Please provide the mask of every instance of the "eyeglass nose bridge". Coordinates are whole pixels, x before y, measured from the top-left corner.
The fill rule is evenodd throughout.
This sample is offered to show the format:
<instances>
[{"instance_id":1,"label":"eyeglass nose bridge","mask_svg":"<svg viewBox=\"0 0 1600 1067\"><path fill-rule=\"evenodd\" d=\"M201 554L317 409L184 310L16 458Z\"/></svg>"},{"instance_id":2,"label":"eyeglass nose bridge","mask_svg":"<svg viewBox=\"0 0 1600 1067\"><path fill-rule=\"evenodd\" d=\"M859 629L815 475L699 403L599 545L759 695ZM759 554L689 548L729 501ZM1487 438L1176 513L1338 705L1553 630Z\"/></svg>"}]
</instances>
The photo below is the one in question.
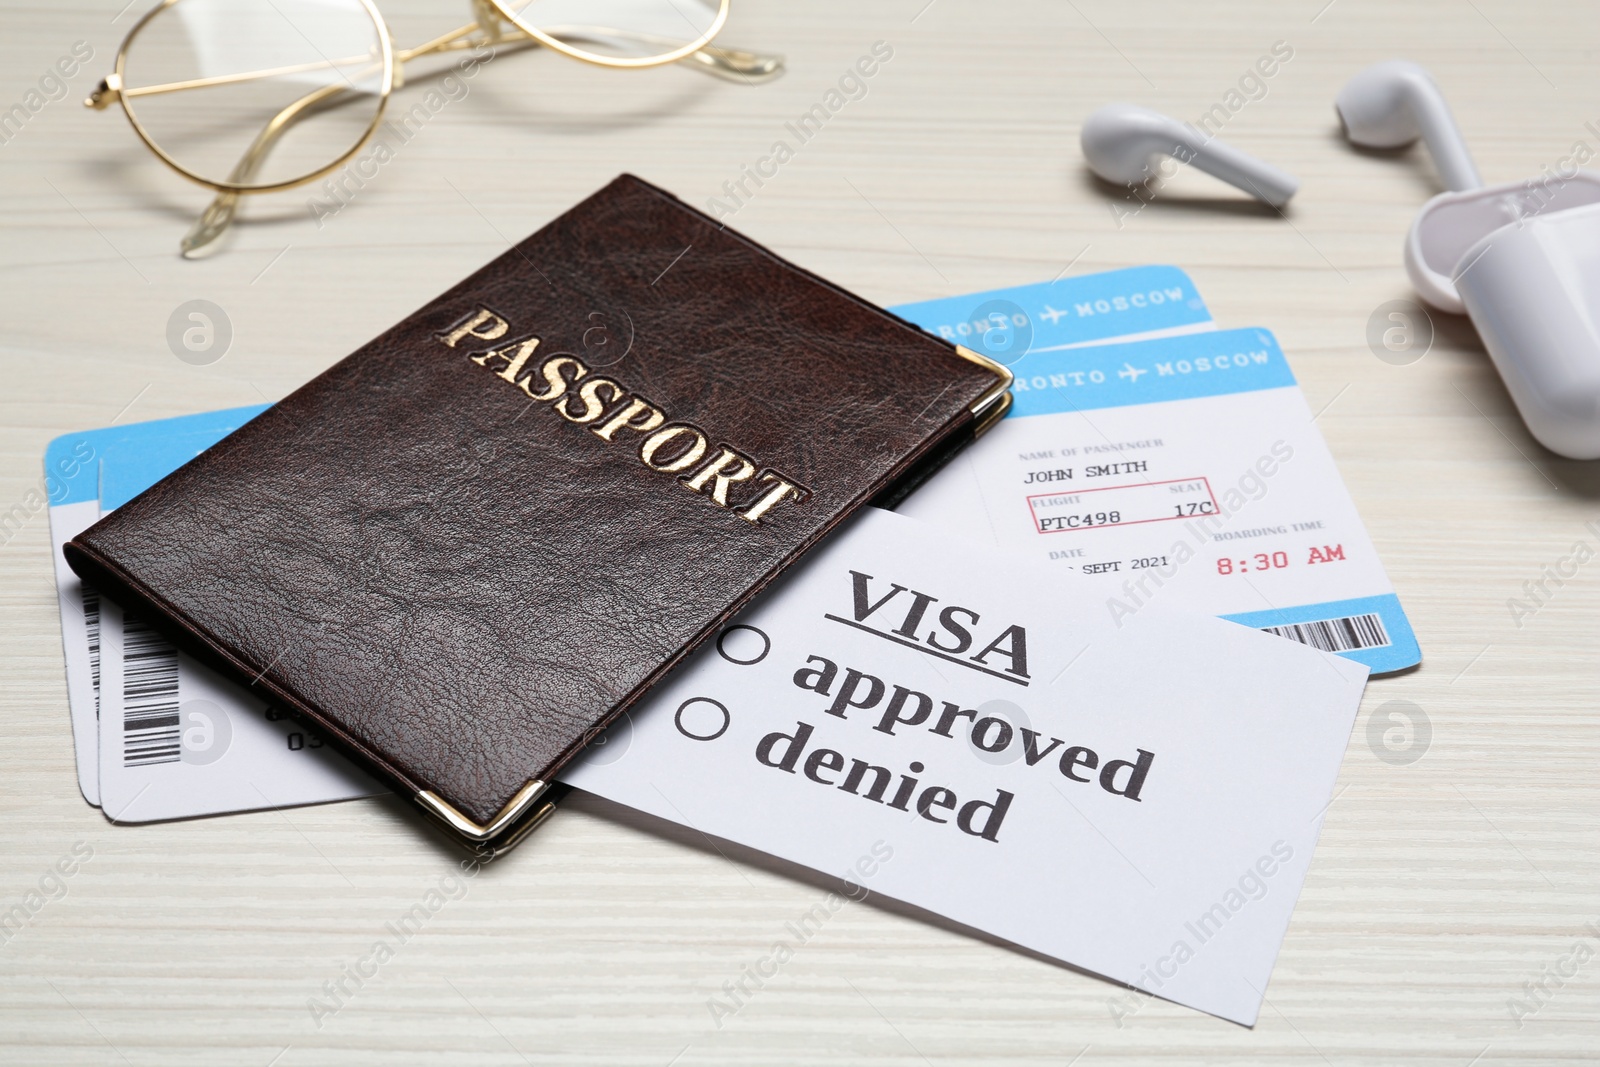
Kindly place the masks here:
<instances>
[{"instance_id":1,"label":"eyeglass nose bridge","mask_svg":"<svg viewBox=\"0 0 1600 1067\"><path fill-rule=\"evenodd\" d=\"M491 0L472 0L471 4L477 25L487 37L490 43L504 39L504 15Z\"/></svg>"},{"instance_id":2,"label":"eyeglass nose bridge","mask_svg":"<svg viewBox=\"0 0 1600 1067\"><path fill-rule=\"evenodd\" d=\"M96 110L102 110L119 101L122 89L122 82L119 73L113 72L102 79L98 85L84 101L84 106Z\"/></svg>"}]
</instances>

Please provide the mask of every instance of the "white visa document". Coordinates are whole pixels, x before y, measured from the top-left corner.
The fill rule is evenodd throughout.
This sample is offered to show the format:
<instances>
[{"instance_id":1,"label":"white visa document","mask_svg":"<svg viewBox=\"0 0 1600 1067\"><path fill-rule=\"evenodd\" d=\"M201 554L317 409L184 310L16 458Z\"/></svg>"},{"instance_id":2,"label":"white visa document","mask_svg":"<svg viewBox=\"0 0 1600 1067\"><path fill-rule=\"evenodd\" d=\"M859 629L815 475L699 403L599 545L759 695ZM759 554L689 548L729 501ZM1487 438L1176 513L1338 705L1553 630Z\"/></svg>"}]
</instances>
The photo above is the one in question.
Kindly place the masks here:
<instances>
[{"instance_id":1,"label":"white visa document","mask_svg":"<svg viewBox=\"0 0 1600 1067\"><path fill-rule=\"evenodd\" d=\"M1077 595L1116 622L1152 604L1210 614L1344 655L1382 673L1412 667L1422 659L1414 633L1276 339L1265 329L1238 329L1051 351L1029 348L1012 363L1014 405L1007 417L901 505L900 512L999 547L1008 557L1037 563L1074 579ZM1001 327L984 335L994 348Z\"/></svg>"},{"instance_id":2,"label":"white visa document","mask_svg":"<svg viewBox=\"0 0 1600 1067\"><path fill-rule=\"evenodd\" d=\"M562 780L622 804L827 872L1070 964L1236 1022L1253 1025L1317 838L1368 672L1361 664L1213 618L1140 610L1118 627L1066 574L996 561L994 552L900 515L871 510L818 549L623 720ZM867 878L856 860L890 853Z\"/></svg>"}]
</instances>

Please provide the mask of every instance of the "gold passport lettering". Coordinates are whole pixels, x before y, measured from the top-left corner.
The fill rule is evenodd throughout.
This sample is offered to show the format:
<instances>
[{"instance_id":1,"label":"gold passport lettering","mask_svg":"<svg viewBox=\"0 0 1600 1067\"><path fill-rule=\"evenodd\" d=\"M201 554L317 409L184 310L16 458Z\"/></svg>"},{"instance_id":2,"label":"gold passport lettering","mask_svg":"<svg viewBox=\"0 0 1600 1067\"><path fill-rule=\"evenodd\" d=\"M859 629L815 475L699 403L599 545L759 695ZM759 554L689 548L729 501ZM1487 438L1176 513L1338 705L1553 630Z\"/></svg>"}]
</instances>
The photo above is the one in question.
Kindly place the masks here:
<instances>
[{"instance_id":1,"label":"gold passport lettering","mask_svg":"<svg viewBox=\"0 0 1600 1067\"><path fill-rule=\"evenodd\" d=\"M579 424L588 424L598 419L608 404L627 396L627 391L614 379L596 376L584 379L575 396L569 398L566 403L554 406L557 413L569 421ZM599 394L603 389L608 394L605 400L601 400ZM574 402L581 404L581 408L574 409Z\"/></svg>"},{"instance_id":2,"label":"gold passport lettering","mask_svg":"<svg viewBox=\"0 0 1600 1067\"><path fill-rule=\"evenodd\" d=\"M707 438L701 432L685 424L671 424L645 438L640 449L640 459L650 469L661 472L677 472L692 466L702 458L708 446ZM658 456L663 448L668 449L670 458L658 462ZM674 447L682 448L678 453L671 452ZM692 440L678 440L686 436Z\"/></svg>"},{"instance_id":3,"label":"gold passport lettering","mask_svg":"<svg viewBox=\"0 0 1600 1067\"><path fill-rule=\"evenodd\" d=\"M663 408L633 392L615 378L590 373L590 368L570 352L554 354L540 362L533 360L541 339L527 336L483 351L469 351L469 361L493 372L495 377L513 385L532 400L548 403L563 420L583 426L607 443L638 441L637 460L651 471L678 475L678 484L752 524L758 524L774 509L787 502L801 503L811 495L810 490L730 446L720 444L713 453L710 439L699 428L684 422L670 422ZM480 307L434 337L449 348L501 340L512 330L509 321L486 307Z\"/></svg>"},{"instance_id":4,"label":"gold passport lettering","mask_svg":"<svg viewBox=\"0 0 1600 1067\"><path fill-rule=\"evenodd\" d=\"M485 308L480 308L476 313L465 317L446 333L438 335L445 344L453 348L463 339L469 336L482 340L495 340L504 335L509 329L509 322Z\"/></svg>"},{"instance_id":5,"label":"gold passport lettering","mask_svg":"<svg viewBox=\"0 0 1600 1067\"><path fill-rule=\"evenodd\" d=\"M747 459L727 447L722 447L713 459L681 482L686 488L697 493L704 492L709 480L711 484L710 499L721 507L728 507L728 486L735 482L747 481L757 473L757 468Z\"/></svg>"},{"instance_id":6,"label":"gold passport lettering","mask_svg":"<svg viewBox=\"0 0 1600 1067\"><path fill-rule=\"evenodd\" d=\"M664 413L645 401L633 396L628 403L618 408L604 423L593 430L602 440L611 441L618 429L626 428L641 432L651 431L661 426L665 420Z\"/></svg>"}]
</instances>

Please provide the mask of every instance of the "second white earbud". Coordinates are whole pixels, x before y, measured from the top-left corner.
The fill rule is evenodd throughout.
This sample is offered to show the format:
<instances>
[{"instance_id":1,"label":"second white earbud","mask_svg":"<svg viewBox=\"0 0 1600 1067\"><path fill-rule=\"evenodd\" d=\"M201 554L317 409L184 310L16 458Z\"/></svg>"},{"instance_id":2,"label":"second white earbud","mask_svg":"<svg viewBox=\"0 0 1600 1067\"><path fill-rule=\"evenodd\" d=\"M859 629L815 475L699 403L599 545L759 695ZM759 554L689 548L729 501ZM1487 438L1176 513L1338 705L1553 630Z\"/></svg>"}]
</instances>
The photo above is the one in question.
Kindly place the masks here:
<instances>
[{"instance_id":1,"label":"second white earbud","mask_svg":"<svg viewBox=\"0 0 1600 1067\"><path fill-rule=\"evenodd\" d=\"M1111 103L1096 110L1084 122L1080 137L1084 157L1092 171L1107 181L1128 185L1145 181L1157 173L1153 161L1160 156L1171 156L1240 189L1273 206L1285 205L1298 189L1299 182L1287 173L1162 113L1130 103Z\"/></svg>"},{"instance_id":2,"label":"second white earbud","mask_svg":"<svg viewBox=\"0 0 1600 1067\"><path fill-rule=\"evenodd\" d=\"M1401 147L1422 136L1449 191L1431 197L1412 223L1404 247L1405 268L1420 296L1436 309L1469 315L1529 431L1548 449L1574 459L1600 459L1600 261L1593 253L1600 244L1600 177L1567 160L1569 170L1532 180L1484 186L1440 90L1422 66L1393 59L1362 70L1340 91L1335 106L1350 141L1362 146Z\"/></svg>"},{"instance_id":3,"label":"second white earbud","mask_svg":"<svg viewBox=\"0 0 1600 1067\"><path fill-rule=\"evenodd\" d=\"M1436 83L1424 67L1406 60L1388 60L1366 68L1354 76L1339 93L1334 104L1348 139L1357 146L1398 149L1422 137L1447 188L1455 192L1480 188L1482 181L1451 111Z\"/></svg>"}]
</instances>

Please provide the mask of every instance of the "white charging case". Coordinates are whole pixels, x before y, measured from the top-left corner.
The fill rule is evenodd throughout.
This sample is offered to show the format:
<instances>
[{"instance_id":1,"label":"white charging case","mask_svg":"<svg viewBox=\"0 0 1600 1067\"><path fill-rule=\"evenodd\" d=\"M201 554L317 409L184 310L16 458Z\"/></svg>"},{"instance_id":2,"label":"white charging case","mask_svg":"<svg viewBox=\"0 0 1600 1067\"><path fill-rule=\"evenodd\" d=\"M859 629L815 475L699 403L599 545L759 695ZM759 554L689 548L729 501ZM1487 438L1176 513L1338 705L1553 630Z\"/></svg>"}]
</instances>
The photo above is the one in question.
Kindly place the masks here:
<instances>
[{"instance_id":1,"label":"white charging case","mask_svg":"<svg viewBox=\"0 0 1600 1067\"><path fill-rule=\"evenodd\" d=\"M1571 179L1511 183L1435 196L1419 211L1406 240L1405 261L1409 276L1422 299L1442 311L1469 314L1529 430L1547 449L1575 459L1600 459L1600 178L1580 169Z\"/></svg>"}]
</instances>

